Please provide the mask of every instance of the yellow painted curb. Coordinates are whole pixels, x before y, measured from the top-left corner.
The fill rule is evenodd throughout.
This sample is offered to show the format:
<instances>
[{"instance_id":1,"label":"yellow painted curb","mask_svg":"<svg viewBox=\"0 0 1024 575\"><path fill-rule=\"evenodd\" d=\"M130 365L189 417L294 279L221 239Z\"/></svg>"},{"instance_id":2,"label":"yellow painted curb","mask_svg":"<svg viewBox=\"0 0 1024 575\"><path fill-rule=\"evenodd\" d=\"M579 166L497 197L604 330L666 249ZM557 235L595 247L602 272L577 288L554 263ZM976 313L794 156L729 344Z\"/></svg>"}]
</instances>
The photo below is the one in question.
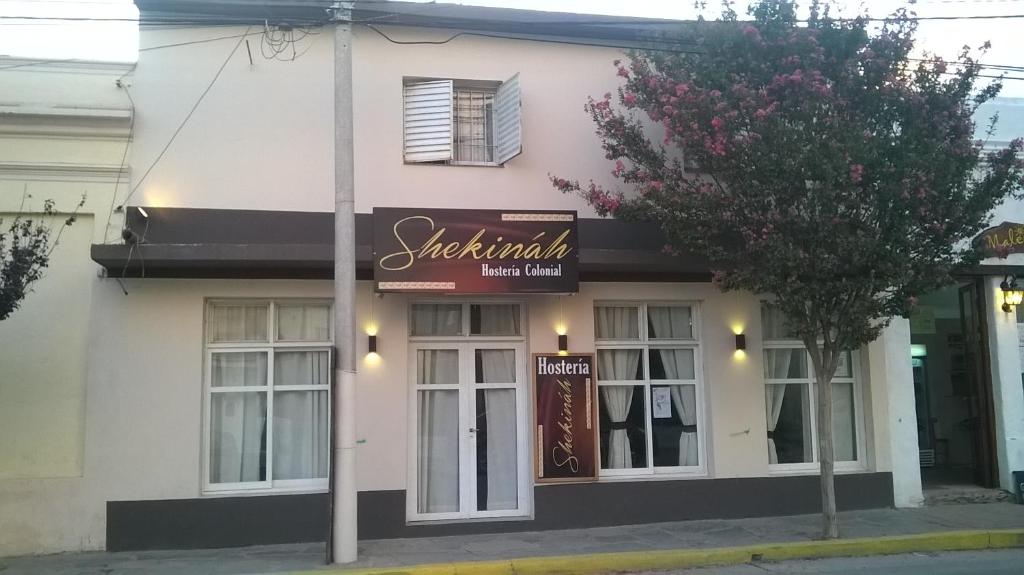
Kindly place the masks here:
<instances>
[{"instance_id":1,"label":"yellow painted curb","mask_svg":"<svg viewBox=\"0 0 1024 575\"><path fill-rule=\"evenodd\" d=\"M882 537L765 544L723 548L663 550L524 558L504 560L432 564L401 567L323 569L299 572L294 575L518 575L548 574L563 575L592 575L621 572L676 569L740 564L755 561L774 561L836 557L852 557L920 552L971 550L1024 547L1024 529L940 532Z\"/></svg>"}]
</instances>

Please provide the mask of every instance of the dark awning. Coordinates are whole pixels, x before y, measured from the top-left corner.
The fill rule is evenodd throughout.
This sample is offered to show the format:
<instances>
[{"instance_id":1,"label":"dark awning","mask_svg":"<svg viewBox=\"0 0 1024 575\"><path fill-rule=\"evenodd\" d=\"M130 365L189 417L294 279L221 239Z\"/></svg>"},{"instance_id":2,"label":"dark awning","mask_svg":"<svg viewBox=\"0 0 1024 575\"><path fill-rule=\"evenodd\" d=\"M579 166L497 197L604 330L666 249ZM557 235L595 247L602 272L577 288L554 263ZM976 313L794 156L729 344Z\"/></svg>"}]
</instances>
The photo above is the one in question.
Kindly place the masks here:
<instances>
[{"instance_id":1,"label":"dark awning","mask_svg":"<svg viewBox=\"0 0 1024 575\"><path fill-rule=\"evenodd\" d=\"M99 244L92 246L91 257L113 277L242 278L274 278L329 279L333 277L333 213L146 207L147 219L135 207L128 207L127 225L141 240L137 245ZM670 256L663 252L665 240L656 226L626 223L611 219L580 219L578 223L580 250L579 267L582 281L709 281L710 272L705 260L694 256ZM372 279L372 215L356 214L357 278Z\"/></svg>"}]
</instances>

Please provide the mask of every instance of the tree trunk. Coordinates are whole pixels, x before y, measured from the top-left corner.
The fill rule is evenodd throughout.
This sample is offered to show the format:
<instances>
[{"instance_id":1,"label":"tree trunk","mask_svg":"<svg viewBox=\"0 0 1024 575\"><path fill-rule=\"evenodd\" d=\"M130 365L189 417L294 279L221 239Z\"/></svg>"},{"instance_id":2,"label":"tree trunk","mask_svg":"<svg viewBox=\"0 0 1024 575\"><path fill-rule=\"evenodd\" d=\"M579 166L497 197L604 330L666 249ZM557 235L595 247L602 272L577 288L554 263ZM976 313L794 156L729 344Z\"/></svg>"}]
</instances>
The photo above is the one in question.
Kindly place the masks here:
<instances>
[{"instance_id":1,"label":"tree trunk","mask_svg":"<svg viewBox=\"0 0 1024 575\"><path fill-rule=\"evenodd\" d=\"M832 365L827 365L822 369L816 369L817 391L817 420L818 452L820 467L820 483L822 507L822 539L834 539L839 537L839 528L836 507L834 477L834 459L832 413L832 399L831 376L834 369L828 369ZM826 360L825 364L831 364L835 362Z\"/></svg>"}]
</instances>

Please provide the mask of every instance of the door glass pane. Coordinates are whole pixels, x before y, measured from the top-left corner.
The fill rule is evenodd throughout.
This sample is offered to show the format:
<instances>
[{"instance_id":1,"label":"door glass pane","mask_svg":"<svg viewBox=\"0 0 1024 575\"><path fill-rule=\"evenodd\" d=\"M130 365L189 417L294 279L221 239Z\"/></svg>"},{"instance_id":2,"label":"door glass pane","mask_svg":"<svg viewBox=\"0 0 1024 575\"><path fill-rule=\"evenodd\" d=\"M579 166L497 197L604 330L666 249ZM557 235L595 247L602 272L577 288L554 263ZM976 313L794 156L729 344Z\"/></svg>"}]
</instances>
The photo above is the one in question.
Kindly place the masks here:
<instances>
[{"instance_id":1,"label":"door glass pane","mask_svg":"<svg viewBox=\"0 0 1024 575\"><path fill-rule=\"evenodd\" d=\"M853 384L848 382L832 382L832 390L833 440L835 461L855 461L857 457L854 398Z\"/></svg>"},{"instance_id":2,"label":"door glass pane","mask_svg":"<svg viewBox=\"0 0 1024 575\"><path fill-rule=\"evenodd\" d=\"M412 336L449 336L462 334L462 304L412 304L410 318L410 332Z\"/></svg>"},{"instance_id":3,"label":"door glass pane","mask_svg":"<svg viewBox=\"0 0 1024 575\"><path fill-rule=\"evenodd\" d=\"M653 349L649 351L650 371L651 380L695 380L694 359L694 349Z\"/></svg>"},{"instance_id":4,"label":"door glass pane","mask_svg":"<svg viewBox=\"0 0 1024 575\"><path fill-rule=\"evenodd\" d=\"M455 390L425 390L417 392L418 412L417 449L417 509L419 513L459 512L459 392Z\"/></svg>"},{"instance_id":5,"label":"door glass pane","mask_svg":"<svg viewBox=\"0 0 1024 575\"><path fill-rule=\"evenodd\" d=\"M245 352L241 353L213 353L211 357L211 387L239 387L262 386L267 385L267 354L263 352Z\"/></svg>"},{"instance_id":6,"label":"door glass pane","mask_svg":"<svg viewBox=\"0 0 1024 575\"><path fill-rule=\"evenodd\" d=\"M267 396L265 392L212 393L210 408L211 412L210 483L228 483L266 481L266 426Z\"/></svg>"},{"instance_id":7,"label":"door glass pane","mask_svg":"<svg viewBox=\"0 0 1024 575\"><path fill-rule=\"evenodd\" d=\"M277 339L281 341L330 341L330 306L326 304L279 304L276 306L277 312Z\"/></svg>"},{"instance_id":8,"label":"door glass pane","mask_svg":"<svg viewBox=\"0 0 1024 575\"><path fill-rule=\"evenodd\" d=\"M267 342L268 318L268 304L251 305L239 304L211 304L208 323L208 333L209 341L214 343L227 342Z\"/></svg>"},{"instance_id":9,"label":"door glass pane","mask_svg":"<svg viewBox=\"0 0 1024 575\"><path fill-rule=\"evenodd\" d=\"M622 340L639 340L639 309L634 306L599 306L594 309L595 317L595 337L599 339Z\"/></svg>"},{"instance_id":10,"label":"door glass pane","mask_svg":"<svg viewBox=\"0 0 1024 575\"><path fill-rule=\"evenodd\" d=\"M615 386L599 386L601 461L602 469L642 468L647 466L646 453L646 416L644 392L644 386Z\"/></svg>"},{"instance_id":11,"label":"door glass pane","mask_svg":"<svg viewBox=\"0 0 1024 575\"><path fill-rule=\"evenodd\" d=\"M475 383L507 383L512 384L516 382L516 361L514 349L476 349L475 354Z\"/></svg>"},{"instance_id":12,"label":"door glass pane","mask_svg":"<svg viewBox=\"0 0 1024 575\"><path fill-rule=\"evenodd\" d=\"M659 467L694 466L699 464L698 447L697 411L695 385L673 385L669 386L653 385L651 389L651 413L654 466Z\"/></svg>"},{"instance_id":13,"label":"door glass pane","mask_svg":"<svg viewBox=\"0 0 1024 575\"><path fill-rule=\"evenodd\" d=\"M417 383L421 385L442 384L454 385L459 384L459 368L458 351L451 349L419 349L417 353Z\"/></svg>"},{"instance_id":14,"label":"door glass pane","mask_svg":"<svg viewBox=\"0 0 1024 575\"><path fill-rule=\"evenodd\" d=\"M770 384L765 387L769 463L774 464L813 462L811 433L810 404L807 384Z\"/></svg>"},{"instance_id":15,"label":"door glass pane","mask_svg":"<svg viewBox=\"0 0 1024 575\"><path fill-rule=\"evenodd\" d=\"M804 379L808 378L807 361L807 353L803 348L795 349L768 349L764 351L765 358L764 371L766 379Z\"/></svg>"},{"instance_id":16,"label":"door glass pane","mask_svg":"<svg viewBox=\"0 0 1024 575\"><path fill-rule=\"evenodd\" d=\"M689 306L648 306L648 334L650 339L693 339L692 310Z\"/></svg>"},{"instance_id":17,"label":"door glass pane","mask_svg":"<svg viewBox=\"0 0 1024 575\"><path fill-rule=\"evenodd\" d=\"M328 406L328 391L285 391L274 393L273 422L273 476L274 480L321 478L327 478L329 455Z\"/></svg>"},{"instance_id":18,"label":"door glass pane","mask_svg":"<svg viewBox=\"0 0 1024 575\"><path fill-rule=\"evenodd\" d=\"M641 350L635 349L610 349L597 351L598 371L598 378L603 381L643 380L643 370Z\"/></svg>"},{"instance_id":19,"label":"door glass pane","mask_svg":"<svg viewBox=\"0 0 1024 575\"><path fill-rule=\"evenodd\" d=\"M470 308L470 335L498 336L520 336L520 306L516 304L472 304Z\"/></svg>"},{"instance_id":20,"label":"door glass pane","mask_svg":"<svg viewBox=\"0 0 1024 575\"><path fill-rule=\"evenodd\" d=\"M274 381L274 387L302 385L328 385L330 376L329 353L325 350L319 351L297 351L279 352L275 353L274 370L275 374Z\"/></svg>"},{"instance_id":21,"label":"door glass pane","mask_svg":"<svg viewBox=\"0 0 1024 575\"><path fill-rule=\"evenodd\" d=\"M516 405L516 391L512 389L481 389L476 391L476 475L477 509L482 511L518 509L518 479Z\"/></svg>"}]
</instances>

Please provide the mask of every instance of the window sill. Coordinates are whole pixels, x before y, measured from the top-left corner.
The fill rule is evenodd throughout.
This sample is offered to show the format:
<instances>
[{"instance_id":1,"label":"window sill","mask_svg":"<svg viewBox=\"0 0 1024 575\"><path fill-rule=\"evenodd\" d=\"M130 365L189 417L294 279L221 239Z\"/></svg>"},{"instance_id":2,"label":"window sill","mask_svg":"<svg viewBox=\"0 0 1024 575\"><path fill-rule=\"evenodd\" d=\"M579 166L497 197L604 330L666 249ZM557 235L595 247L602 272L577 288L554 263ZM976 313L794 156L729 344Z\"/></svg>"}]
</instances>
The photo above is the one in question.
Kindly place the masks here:
<instances>
[{"instance_id":1,"label":"window sill","mask_svg":"<svg viewBox=\"0 0 1024 575\"><path fill-rule=\"evenodd\" d=\"M678 480L701 479L708 479L710 478L706 470L702 468L691 472L682 472L660 473L636 475L599 475L598 483L650 481L665 481Z\"/></svg>"},{"instance_id":2,"label":"window sill","mask_svg":"<svg viewBox=\"0 0 1024 575\"><path fill-rule=\"evenodd\" d=\"M503 168L504 164L492 162L475 162L453 161L442 161L424 162L406 161L408 160L402 162L406 165L439 166L468 167L497 168Z\"/></svg>"},{"instance_id":3,"label":"window sill","mask_svg":"<svg viewBox=\"0 0 1024 575\"><path fill-rule=\"evenodd\" d=\"M533 521L535 516L528 514L522 515L499 516L491 517L483 517L433 520L429 519L421 519L407 520L405 525L412 526L432 526L450 524L462 524L485 523L501 522L524 521Z\"/></svg>"},{"instance_id":4,"label":"window sill","mask_svg":"<svg viewBox=\"0 0 1024 575\"><path fill-rule=\"evenodd\" d=\"M204 491L199 495L203 498L221 498L226 497L249 496L290 495L329 493L328 486L322 487L302 487L280 488L242 489L220 490Z\"/></svg>"},{"instance_id":5,"label":"window sill","mask_svg":"<svg viewBox=\"0 0 1024 575\"><path fill-rule=\"evenodd\" d=\"M795 463L793 467L781 466L769 466L768 476L818 475L820 470L818 464L808 465ZM840 475L862 473L869 472L868 468L864 465L854 463L847 466L834 468L834 475Z\"/></svg>"}]
</instances>

